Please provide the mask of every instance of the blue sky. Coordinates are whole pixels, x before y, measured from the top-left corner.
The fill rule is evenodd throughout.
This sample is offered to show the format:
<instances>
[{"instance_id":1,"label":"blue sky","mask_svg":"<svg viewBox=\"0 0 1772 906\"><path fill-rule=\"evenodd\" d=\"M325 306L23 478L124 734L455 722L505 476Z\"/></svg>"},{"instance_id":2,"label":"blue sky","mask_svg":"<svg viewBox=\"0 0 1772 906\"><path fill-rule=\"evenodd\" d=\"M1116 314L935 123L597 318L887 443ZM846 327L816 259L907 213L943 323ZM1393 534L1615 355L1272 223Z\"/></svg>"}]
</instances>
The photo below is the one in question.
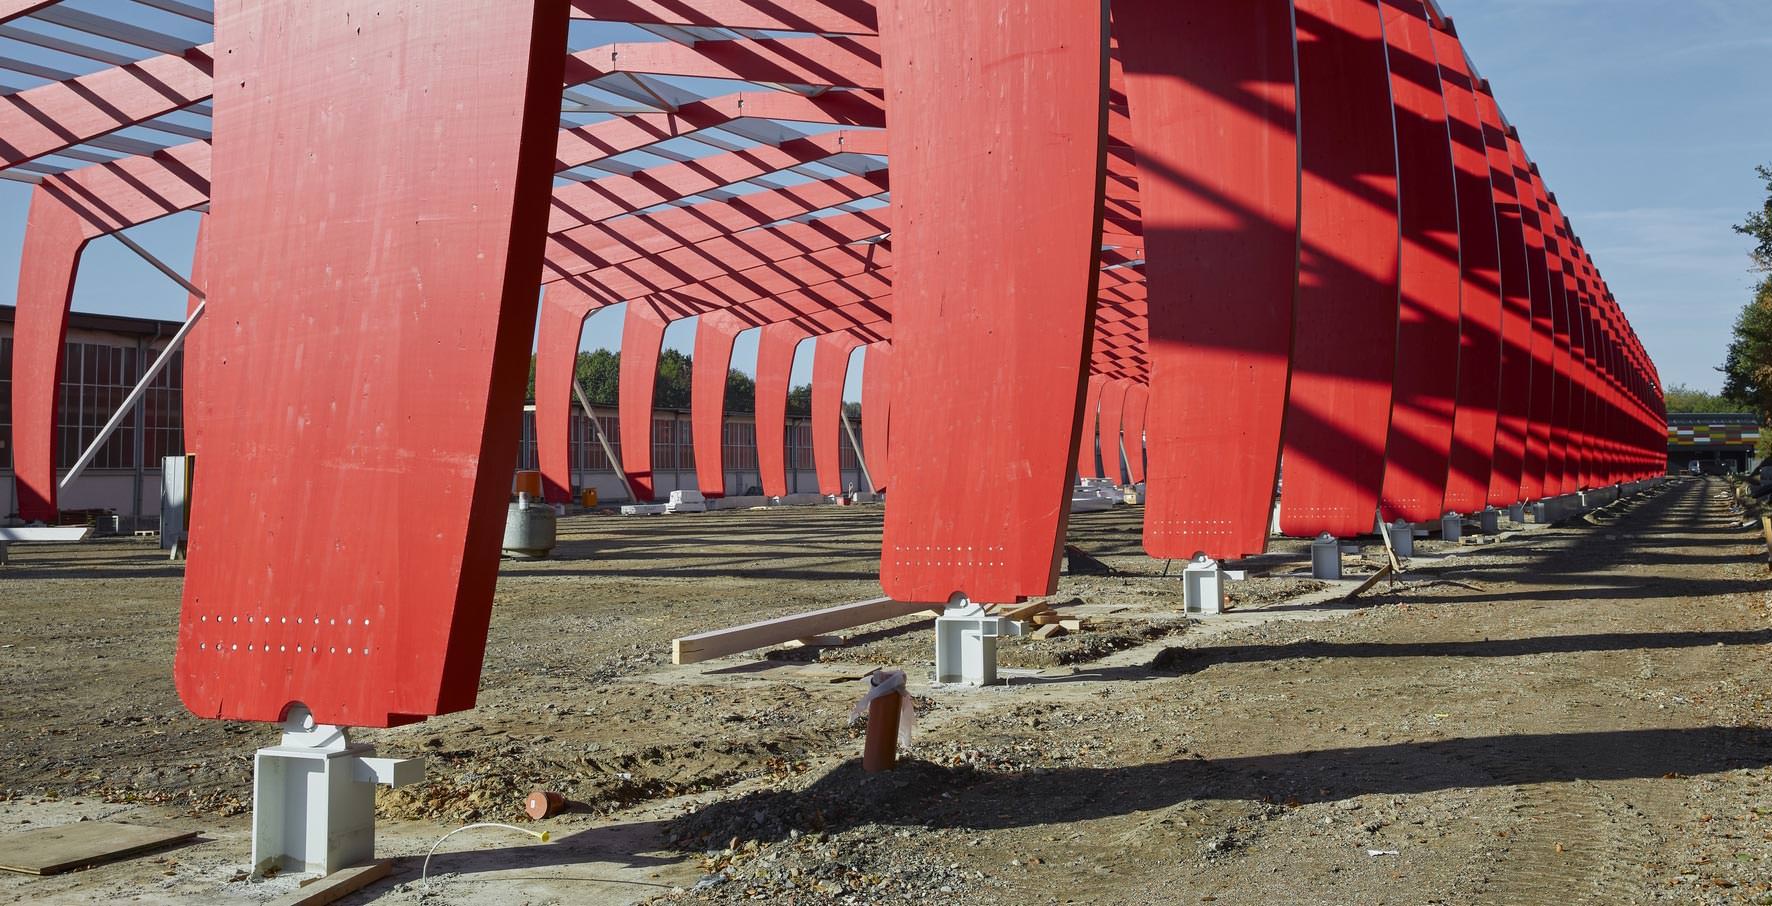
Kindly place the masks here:
<instances>
[{"instance_id":1,"label":"blue sky","mask_svg":"<svg viewBox=\"0 0 1772 906\"><path fill-rule=\"evenodd\" d=\"M1756 0L1442 0L1482 74L1491 80L1498 98L1667 382L1715 391L1732 323L1756 282L1746 255L1752 244L1729 229L1764 200L1764 189L1752 169L1772 159L1772 2Z\"/></svg>"},{"instance_id":2,"label":"blue sky","mask_svg":"<svg viewBox=\"0 0 1772 906\"><path fill-rule=\"evenodd\" d=\"M1772 1L1751 0L1442 0L1483 75L1493 82L1498 97L1668 382L1714 390L1731 323L1756 280L1747 270L1749 242L1729 229L1764 197L1753 165L1772 162ZM183 292L112 239L101 239L88 247L75 293L76 310L174 318L183 313ZM23 184L0 181L0 305L12 303L29 191ZM180 215L131 230L130 236L182 270L189 265L196 215ZM594 315L586 331L584 348L619 346L619 309ZM755 331L741 335L734 366L750 371L755 357ZM690 352L694 328L682 322L667 332L666 346ZM810 379L810 344L796 363L796 383ZM856 396L863 357L855 357L848 396Z\"/></svg>"}]
</instances>

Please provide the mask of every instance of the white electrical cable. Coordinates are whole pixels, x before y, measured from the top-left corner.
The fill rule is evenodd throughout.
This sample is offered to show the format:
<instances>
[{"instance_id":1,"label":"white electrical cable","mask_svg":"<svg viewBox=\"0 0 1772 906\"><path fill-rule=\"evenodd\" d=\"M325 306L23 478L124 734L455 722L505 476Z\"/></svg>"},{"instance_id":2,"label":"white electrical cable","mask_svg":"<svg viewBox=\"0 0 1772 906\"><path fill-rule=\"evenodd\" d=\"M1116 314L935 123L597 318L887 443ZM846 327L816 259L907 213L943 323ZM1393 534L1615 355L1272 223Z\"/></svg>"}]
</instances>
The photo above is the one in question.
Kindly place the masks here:
<instances>
[{"instance_id":1,"label":"white electrical cable","mask_svg":"<svg viewBox=\"0 0 1772 906\"><path fill-rule=\"evenodd\" d=\"M532 836L544 843L550 842L551 836L548 831L534 831L508 824L493 822L484 822L465 825L447 833L437 840L428 852L421 869L421 883L426 891L431 890L428 880L428 866L438 847L450 837L457 833L472 829L493 827L507 829Z\"/></svg>"}]
</instances>

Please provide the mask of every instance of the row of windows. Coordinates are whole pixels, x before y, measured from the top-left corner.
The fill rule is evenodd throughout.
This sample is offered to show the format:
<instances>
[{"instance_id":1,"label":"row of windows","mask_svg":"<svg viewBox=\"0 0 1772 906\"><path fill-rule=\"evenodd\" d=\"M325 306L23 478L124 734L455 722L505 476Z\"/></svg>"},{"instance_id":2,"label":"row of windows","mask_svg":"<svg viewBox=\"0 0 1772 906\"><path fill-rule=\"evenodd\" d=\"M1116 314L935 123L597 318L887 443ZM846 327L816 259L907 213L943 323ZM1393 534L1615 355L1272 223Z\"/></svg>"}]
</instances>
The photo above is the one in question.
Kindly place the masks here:
<instances>
[{"instance_id":1,"label":"row of windows","mask_svg":"<svg viewBox=\"0 0 1772 906\"><path fill-rule=\"evenodd\" d=\"M83 342L68 342L64 352L57 430L58 469L69 469L121 405L137 381L144 366L151 366L159 352L150 349L144 358L135 348ZM163 457L183 453L182 406L182 353L177 353L153 381L135 409L130 411L90 464L91 469L133 469L136 465L139 438L141 463L151 468ZM13 338L0 338L0 468L13 468L12 415Z\"/></svg>"},{"instance_id":2,"label":"row of windows","mask_svg":"<svg viewBox=\"0 0 1772 906\"><path fill-rule=\"evenodd\" d=\"M687 416L663 415L653 419L653 471L689 471L695 470L692 423ZM574 471L613 471L583 411L575 409L572 413L569 434L569 456ZM722 426L723 466L728 471L755 471L758 467L755 423L747 421L728 421ZM796 470L815 469L811 425L805 420L789 419L785 436L787 467ZM539 468L534 429L534 411L525 412L519 462L522 469ZM617 457L622 456L618 420L614 415L599 415L597 421ZM841 467L846 470L858 469L858 460L845 432L840 438ZM862 436L862 425L856 425L857 439Z\"/></svg>"}]
</instances>

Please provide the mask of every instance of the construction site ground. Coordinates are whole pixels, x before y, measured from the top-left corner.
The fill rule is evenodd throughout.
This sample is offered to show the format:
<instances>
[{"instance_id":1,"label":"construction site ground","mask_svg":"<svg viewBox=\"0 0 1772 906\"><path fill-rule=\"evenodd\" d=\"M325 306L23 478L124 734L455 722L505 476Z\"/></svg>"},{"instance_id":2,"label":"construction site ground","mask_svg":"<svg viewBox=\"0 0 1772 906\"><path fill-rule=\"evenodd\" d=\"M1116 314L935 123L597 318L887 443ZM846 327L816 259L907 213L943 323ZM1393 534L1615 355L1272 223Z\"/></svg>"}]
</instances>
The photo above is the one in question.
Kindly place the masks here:
<instances>
[{"instance_id":1,"label":"construction site ground","mask_svg":"<svg viewBox=\"0 0 1772 906\"><path fill-rule=\"evenodd\" d=\"M354 733L389 756L424 756L427 782L378 794L379 854L394 861L392 875L339 903L516 904L738 903L1123 904L1387 904L1772 903L1772 731L1767 731L1772 634L1766 542L1730 510L1723 481L1688 478L1552 526L1509 524L1494 544L1420 541L1405 571L1349 601L1346 594L1385 560L1371 538L1339 584L1309 580L1305 545L1282 542L1231 589L1227 613L1191 620L1183 612L1179 564L1147 559L1140 550L1138 507L1075 516L1068 540L1100 562L1064 574L1052 605L1083 628L1052 639L1003 641L1005 685L979 690L932 687L933 626L927 613L854 630L843 648L790 648L672 666L669 642L679 636L876 596L881 507L816 507L653 517L567 516L553 557L502 565L478 708L397 729ZM110 538L81 545L14 545L0 591L0 835L90 819L200 830L196 843L52 878L0 872L0 903L257 904L291 893L300 879L249 875L252 753L277 741L273 726L196 720L178 703L172 673L182 570L149 542ZM862 731L848 720L873 667L906 668L918 713L914 743L893 773L861 772ZM481 820L550 830L553 843L494 828L457 834L440 847L421 881L423 856L445 832ZM567 813L538 823L521 815L523 795L538 786L566 795Z\"/></svg>"}]
</instances>

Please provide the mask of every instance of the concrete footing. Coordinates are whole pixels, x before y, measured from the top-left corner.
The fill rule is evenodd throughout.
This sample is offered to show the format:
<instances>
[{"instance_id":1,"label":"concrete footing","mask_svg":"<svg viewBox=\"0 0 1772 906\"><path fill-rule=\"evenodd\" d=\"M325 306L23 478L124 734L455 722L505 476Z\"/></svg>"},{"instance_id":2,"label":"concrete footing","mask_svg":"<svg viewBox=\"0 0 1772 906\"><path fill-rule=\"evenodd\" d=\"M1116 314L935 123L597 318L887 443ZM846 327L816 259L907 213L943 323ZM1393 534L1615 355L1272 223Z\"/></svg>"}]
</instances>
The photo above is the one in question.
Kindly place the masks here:
<instances>
[{"instance_id":1,"label":"concrete footing","mask_svg":"<svg viewBox=\"0 0 1772 906\"><path fill-rule=\"evenodd\" d=\"M1390 540L1392 550L1398 558L1407 558L1413 556L1413 548L1414 532L1413 525L1403 520L1399 520L1385 527Z\"/></svg>"},{"instance_id":2,"label":"concrete footing","mask_svg":"<svg viewBox=\"0 0 1772 906\"><path fill-rule=\"evenodd\" d=\"M1480 527L1481 532L1486 535L1494 535L1500 533L1500 511L1490 506L1479 513Z\"/></svg>"},{"instance_id":3,"label":"concrete footing","mask_svg":"<svg viewBox=\"0 0 1772 906\"><path fill-rule=\"evenodd\" d=\"M1462 516L1457 513L1449 513L1442 517L1440 524L1441 540L1449 542L1456 542L1462 538L1463 522Z\"/></svg>"},{"instance_id":4,"label":"concrete footing","mask_svg":"<svg viewBox=\"0 0 1772 906\"><path fill-rule=\"evenodd\" d=\"M1185 612L1196 615L1211 615L1220 613L1224 610L1226 583L1229 580L1242 578L1242 572L1223 569L1220 563L1200 553L1190 562L1183 572Z\"/></svg>"},{"instance_id":5,"label":"concrete footing","mask_svg":"<svg viewBox=\"0 0 1772 906\"><path fill-rule=\"evenodd\" d=\"M1339 540L1326 533L1317 537L1311 544L1311 574L1314 579L1323 580L1340 580L1342 576L1341 550Z\"/></svg>"}]
</instances>

